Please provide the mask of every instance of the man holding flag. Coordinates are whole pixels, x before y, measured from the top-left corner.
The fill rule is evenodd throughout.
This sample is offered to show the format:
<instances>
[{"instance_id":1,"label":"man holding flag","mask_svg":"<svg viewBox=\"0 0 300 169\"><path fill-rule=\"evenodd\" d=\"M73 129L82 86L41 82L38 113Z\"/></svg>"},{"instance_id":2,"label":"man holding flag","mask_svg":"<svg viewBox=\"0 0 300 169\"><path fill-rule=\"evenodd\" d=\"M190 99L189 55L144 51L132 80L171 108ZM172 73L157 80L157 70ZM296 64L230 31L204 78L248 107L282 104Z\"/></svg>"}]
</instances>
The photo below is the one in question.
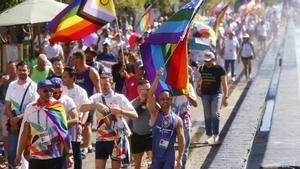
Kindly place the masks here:
<instances>
[{"instance_id":1,"label":"man holding flag","mask_svg":"<svg viewBox=\"0 0 300 169\"><path fill-rule=\"evenodd\" d=\"M170 91L164 90L159 94L159 105L156 101L156 98L154 94L157 88L159 81L163 74L163 71L161 67L156 73L155 79L150 88L148 94L147 102L147 106L151 116L150 121L153 126L152 131L152 135L153 139L152 144L152 169L173 169L175 161L175 142L178 137L178 155L176 159L176 169L181 169L182 165L183 154L185 143L183 124L181 118L174 113L171 108L172 99L172 95Z\"/></svg>"},{"instance_id":2,"label":"man holding flag","mask_svg":"<svg viewBox=\"0 0 300 169\"><path fill-rule=\"evenodd\" d=\"M184 6L167 21L163 23L160 27L147 38L144 44L141 45L141 53L142 57L148 77L152 85L148 94L148 108L151 115L151 121L153 125L153 154L152 169L174 169L175 156L174 143L177 136L179 145L178 148L179 152L176 161L177 163L176 168L181 168L185 142L182 119L173 113L171 109L171 101L172 94L179 95L188 94L188 56L187 41L191 25L193 20L200 9L204 1L202 0L194 0ZM159 107L156 101L157 97L159 101Z\"/></svg>"}]
</instances>

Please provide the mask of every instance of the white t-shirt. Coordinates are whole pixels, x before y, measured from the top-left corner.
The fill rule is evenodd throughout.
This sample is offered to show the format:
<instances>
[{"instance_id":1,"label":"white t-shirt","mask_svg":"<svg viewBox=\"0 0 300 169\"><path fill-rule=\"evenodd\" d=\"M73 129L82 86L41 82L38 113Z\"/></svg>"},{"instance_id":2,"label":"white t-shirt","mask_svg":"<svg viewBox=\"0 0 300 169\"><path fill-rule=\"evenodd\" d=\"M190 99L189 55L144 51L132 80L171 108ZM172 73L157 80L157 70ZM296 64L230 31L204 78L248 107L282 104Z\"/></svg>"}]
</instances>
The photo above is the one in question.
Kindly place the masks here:
<instances>
[{"instance_id":1,"label":"white t-shirt","mask_svg":"<svg viewBox=\"0 0 300 169\"><path fill-rule=\"evenodd\" d=\"M50 159L57 158L62 156L63 149L62 142L57 140L61 140L60 137L57 132L55 125L51 119L49 117L44 110L44 107L41 107L37 106L36 102L33 102L26 107L24 115L22 124L21 131L23 131L24 124L25 122L29 123L29 124L31 128L30 132L30 136L31 140L28 141L31 143L31 149L29 149L30 154L30 158L35 159ZM43 144L43 140L46 141L47 139L48 144ZM41 139L41 134L43 134L45 139ZM43 153L40 152L52 152L51 154ZM53 98L52 101L56 101Z\"/></svg>"},{"instance_id":2,"label":"white t-shirt","mask_svg":"<svg viewBox=\"0 0 300 169\"><path fill-rule=\"evenodd\" d=\"M237 48L239 47L239 43L237 39L235 38L232 39L232 40L228 38L227 37L224 41L224 59L227 60L236 60L237 58Z\"/></svg>"},{"instance_id":3,"label":"white t-shirt","mask_svg":"<svg viewBox=\"0 0 300 169\"><path fill-rule=\"evenodd\" d=\"M267 35L267 25L265 24L258 24L257 27L257 32L259 36L266 37Z\"/></svg>"},{"instance_id":4,"label":"white t-shirt","mask_svg":"<svg viewBox=\"0 0 300 169\"><path fill-rule=\"evenodd\" d=\"M181 106L179 105L183 104L189 105L189 103L185 95L182 95L178 96L173 96L172 103L176 106ZM193 86L189 83L189 96L194 99L197 99Z\"/></svg>"},{"instance_id":5,"label":"white t-shirt","mask_svg":"<svg viewBox=\"0 0 300 169\"><path fill-rule=\"evenodd\" d=\"M16 82L19 80L16 80L10 83L8 87L6 95L5 100L11 103L12 107L12 110L15 110L17 115L24 111L27 105L32 102L36 100L37 100L38 96L37 92L37 84L30 79L29 78L28 82L22 85L20 85ZM30 82L32 82L31 83L30 87L29 87L25 97L24 100L22 107L21 112L19 112L19 108L22 101L23 96Z\"/></svg>"},{"instance_id":6,"label":"white t-shirt","mask_svg":"<svg viewBox=\"0 0 300 169\"><path fill-rule=\"evenodd\" d=\"M84 89L76 84L75 83L74 88L69 89L65 86L63 86L63 91L62 95L66 95L73 99L74 102L77 108L78 111L79 109L82 104L86 104L90 102L89 101L87 93Z\"/></svg>"},{"instance_id":7,"label":"white t-shirt","mask_svg":"<svg viewBox=\"0 0 300 169\"><path fill-rule=\"evenodd\" d=\"M118 107L123 110L132 111L130 110L135 110L134 108L127 98L122 94L111 92L113 93L107 94L109 95L104 95L101 93L97 93L93 95L89 98L90 103L103 103L102 100L102 94L104 97L105 101L107 105L107 106L112 108L114 107Z\"/></svg>"},{"instance_id":8,"label":"white t-shirt","mask_svg":"<svg viewBox=\"0 0 300 169\"><path fill-rule=\"evenodd\" d=\"M52 45L54 46L47 45L44 50L46 54L48 59L51 60L51 59L59 57L64 55L63 53L63 49L61 45L57 44Z\"/></svg>"},{"instance_id":9,"label":"white t-shirt","mask_svg":"<svg viewBox=\"0 0 300 169\"><path fill-rule=\"evenodd\" d=\"M43 47L43 48L47 46L48 44L49 46L49 40L50 36L48 35L45 37L44 38L42 34L41 34L37 36L36 36L34 40L34 48L37 52L39 49L39 42ZM40 38L40 43L39 41L38 38L39 37Z\"/></svg>"},{"instance_id":10,"label":"white t-shirt","mask_svg":"<svg viewBox=\"0 0 300 169\"><path fill-rule=\"evenodd\" d=\"M176 114L182 118L183 122L185 127L190 127L192 126L191 122L190 105L188 99L183 95L179 96L173 96L172 101L172 109ZM193 87L189 82L189 96L194 99L196 99L196 95Z\"/></svg>"},{"instance_id":11,"label":"white t-shirt","mask_svg":"<svg viewBox=\"0 0 300 169\"><path fill-rule=\"evenodd\" d=\"M59 100L63 105L65 108L65 110L67 114L67 119L69 119L69 113L72 109L76 109L76 106L74 102L70 97L66 95L62 95L60 99Z\"/></svg>"},{"instance_id":12,"label":"white t-shirt","mask_svg":"<svg viewBox=\"0 0 300 169\"><path fill-rule=\"evenodd\" d=\"M243 45L242 43L241 56L244 58L248 58L252 56L253 56L253 51L251 46L250 43L244 43Z\"/></svg>"},{"instance_id":13,"label":"white t-shirt","mask_svg":"<svg viewBox=\"0 0 300 169\"><path fill-rule=\"evenodd\" d=\"M68 121L71 117L70 114L71 110L76 109L76 106L74 102L70 97L66 95L62 95L60 99L59 100L63 105L65 108L65 110L67 114L67 119ZM69 125L68 127L68 132L71 139L71 141L78 142L80 142L82 139L82 134L81 132L77 130L78 124L74 125L70 127Z\"/></svg>"},{"instance_id":14,"label":"white t-shirt","mask_svg":"<svg viewBox=\"0 0 300 169\"><path fill-rule=\"evenodd\" d=\"M89 98L91 104L92 103L102 103L104 104L102 100L102 95L104 98L107 106L111 108L119 107L122 110L131 111L135 111L134 107L132 105L129 101L124 95L112 92L110 94L106 95L106 96L101 93L97 93L93 95ZM97 129L101 132L97 132L96 139L96 141L110 141L114 140L114 137L108 137L104 135L101 134L102 130L104 130L103 128L99 128ZM123 117L120 117L116 118L116 125L117 129L126 128L128 128L127 124ZM97 119L98 123L103 117L103 114L99 111L96 110L95 112Z\"/></svg>"}]
</instances>

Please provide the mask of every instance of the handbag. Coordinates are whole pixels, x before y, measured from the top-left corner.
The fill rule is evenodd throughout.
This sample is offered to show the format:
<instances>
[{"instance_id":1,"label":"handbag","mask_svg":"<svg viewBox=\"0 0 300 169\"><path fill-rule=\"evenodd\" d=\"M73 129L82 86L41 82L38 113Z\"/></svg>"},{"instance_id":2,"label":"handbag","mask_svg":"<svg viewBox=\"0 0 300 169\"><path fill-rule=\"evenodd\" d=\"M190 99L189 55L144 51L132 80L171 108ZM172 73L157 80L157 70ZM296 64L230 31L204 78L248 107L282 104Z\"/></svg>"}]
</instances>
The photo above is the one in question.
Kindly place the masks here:
<instances>
[{"instance_id":1,"label":"handbag","mask_svg":"<svg viewBox=\"0 0 300 169\"><path fill-rule=\"evenodd\" d=\"M19 112L21 112L23 106L24 100L28 90L31 85L31 82L30 82L26 89L22 98L22 100L19 108ZM10 123L10 119L8 119L6 125L8 131L10 131L11 127ZM13 117L16 117L17 116L17 112L14 110L12 110ZM22 122L21 119L18 123L18 128L20 128Z\"/></svg>"}]
</instances>

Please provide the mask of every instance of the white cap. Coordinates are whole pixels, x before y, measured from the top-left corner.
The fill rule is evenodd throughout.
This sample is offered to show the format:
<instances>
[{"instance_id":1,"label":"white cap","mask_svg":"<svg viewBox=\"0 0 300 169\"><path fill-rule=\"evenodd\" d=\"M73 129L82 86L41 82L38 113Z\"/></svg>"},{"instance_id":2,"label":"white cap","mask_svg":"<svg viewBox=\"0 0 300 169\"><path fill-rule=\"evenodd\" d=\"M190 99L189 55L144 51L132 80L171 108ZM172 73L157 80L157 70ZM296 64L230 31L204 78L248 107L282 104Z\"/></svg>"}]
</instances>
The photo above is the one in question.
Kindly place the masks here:
<instances>
[{"instance_id":1,"label":"white cap","mask_svg":"<svg viewBox=\"0 0 300 169\"><path fill-rule=\"evenodd\" d=\"M213 52L208 52L204 53L204 61L212 61L210 60L215 59L215 56Z\"/></svg>"},{"instance_id":2,"label":"white cap","mask_svg":"<svg viewBox=\"0 0 300 169\"><path fill-rule=\"evenodd\" d=\"M243 35L243 38L250 38L249 33L248 35L247 33Z\"/></svg>"},{"instance_id":3,"label":"white cap","mask_svg":"<svg viewBox=\"0 0 300 169\"><path fill-rule=\"evenodd\" d=\"M44 54L39 54L38 58L44 61L44 62L48 62L47 56Z\"/></svg>"}]
</instances>

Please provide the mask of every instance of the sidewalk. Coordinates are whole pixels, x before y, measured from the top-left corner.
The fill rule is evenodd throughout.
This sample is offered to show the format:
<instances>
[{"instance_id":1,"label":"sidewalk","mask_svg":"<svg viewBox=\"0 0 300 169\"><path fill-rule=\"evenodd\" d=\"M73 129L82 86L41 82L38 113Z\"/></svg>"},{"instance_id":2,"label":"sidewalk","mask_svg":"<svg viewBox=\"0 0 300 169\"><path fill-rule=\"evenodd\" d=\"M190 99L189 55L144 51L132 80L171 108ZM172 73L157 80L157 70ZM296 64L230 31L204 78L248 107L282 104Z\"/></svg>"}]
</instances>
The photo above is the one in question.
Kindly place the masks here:
<instances>
[{"instance_id":1,"label":"sidewalk","mask_svg":"<svg viewBox=\"0 0 300 169\"><path fill-rule=\"evenodd\" d=\"M263 112L266 98L273 73L273 69L276 63L276 58L279 50L283 35L283 30L281 30L278 37L272 42L270 47L266 54L255 78L250 84L249 88L246 95L237 112L222 142L222 144L214 149L215 154L216 155L206 161L206 165L201 168L223 169L234 168L245 168L247 163L248 158L256 133L256 132L259 127Z\"/></svg>"},{"instance_id":2,"label":"sidewalk","mask_svg":"<svg viewBox=\"0 0 300 169\"><path fill-rule=\"evenodd\" d=\"M281 74L280 75L280 80L277 93L275 107L272 118L271 129L269 133L266 132L264 152L260 155L262 159L258 162L262 162L256 166L258 167L267 168L271 167L276 168L300 168L300 134L300 124L299 126L300 114L299 112L300 108L300 64L300 43L298 40L300 37L300 26L294 27L294 25L290 23L290 27L288 27L284 51Z\"/></svg>"}]
</instances>

